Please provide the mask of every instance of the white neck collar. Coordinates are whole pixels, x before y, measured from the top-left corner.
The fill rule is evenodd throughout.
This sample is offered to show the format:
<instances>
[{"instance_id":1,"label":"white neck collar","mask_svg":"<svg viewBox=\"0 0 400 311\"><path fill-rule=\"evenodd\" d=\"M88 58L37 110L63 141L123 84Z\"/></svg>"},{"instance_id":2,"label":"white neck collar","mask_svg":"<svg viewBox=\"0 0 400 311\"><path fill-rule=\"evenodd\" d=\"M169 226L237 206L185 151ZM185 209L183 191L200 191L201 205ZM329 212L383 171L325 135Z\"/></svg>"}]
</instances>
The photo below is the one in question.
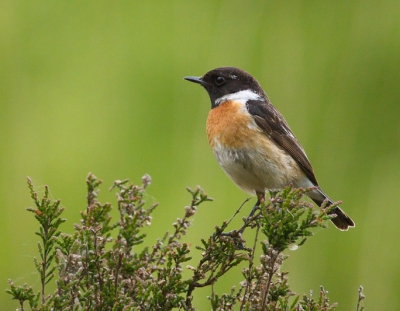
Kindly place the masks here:
<instances>
[{"instance_id":1,"label":"white neck collar","mask_svg":"<svg viewBox=\"0 0 400 311\"><path fill-rule=\"evenodd\" d=\"M248 90L242 90L235 93L230 93L232 94L225 95L219 98L215 101L215 104L218 105L223 102L231 100L238 100L242 101L255 100L260 100L262 97L250 89L246 89Z\"/></svg>"}]
</instances>

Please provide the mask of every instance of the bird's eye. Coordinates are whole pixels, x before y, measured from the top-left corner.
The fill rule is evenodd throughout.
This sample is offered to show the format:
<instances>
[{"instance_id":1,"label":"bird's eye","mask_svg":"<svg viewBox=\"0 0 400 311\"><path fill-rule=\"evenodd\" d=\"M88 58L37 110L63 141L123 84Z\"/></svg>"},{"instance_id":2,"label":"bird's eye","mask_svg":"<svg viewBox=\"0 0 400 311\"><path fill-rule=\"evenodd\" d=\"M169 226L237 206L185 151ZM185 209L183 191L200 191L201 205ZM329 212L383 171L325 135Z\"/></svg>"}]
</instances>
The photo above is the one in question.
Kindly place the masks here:
<instances>
[{"instance_id":1,"label":"bird's eye","mask_svg":"<svg viewBox=\"0 0 400 311\"><path fill-rule=\"evenodd\" d=\"M225 78L221 76L218 76L215 81L217 85L221 85L225 82Z\"/></svg>"}]
</instances>

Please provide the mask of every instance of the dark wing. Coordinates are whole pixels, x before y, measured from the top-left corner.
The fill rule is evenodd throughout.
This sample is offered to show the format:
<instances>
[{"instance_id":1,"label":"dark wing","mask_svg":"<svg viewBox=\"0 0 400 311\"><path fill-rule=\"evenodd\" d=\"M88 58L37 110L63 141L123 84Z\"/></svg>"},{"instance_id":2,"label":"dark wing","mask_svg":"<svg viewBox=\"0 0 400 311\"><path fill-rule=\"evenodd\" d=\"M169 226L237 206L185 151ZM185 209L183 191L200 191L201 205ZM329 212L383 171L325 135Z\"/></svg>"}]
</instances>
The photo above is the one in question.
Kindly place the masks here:
<instances>
[{"instance_id":1,"label":"dark wing","mask_svg":"<svg viewBox=\"0 0 400 311\"><path fill-rule=\"evenodd\" d=\"M314 185L318 185L318 184L311 165L302 147L294 135L283 117L270 102L266 101L252 100L247 101L247 109L254 119L256 123L263 131L266 135L291 156L292 156L303 170L308 178Z\"/></svg>"}]
</instances>

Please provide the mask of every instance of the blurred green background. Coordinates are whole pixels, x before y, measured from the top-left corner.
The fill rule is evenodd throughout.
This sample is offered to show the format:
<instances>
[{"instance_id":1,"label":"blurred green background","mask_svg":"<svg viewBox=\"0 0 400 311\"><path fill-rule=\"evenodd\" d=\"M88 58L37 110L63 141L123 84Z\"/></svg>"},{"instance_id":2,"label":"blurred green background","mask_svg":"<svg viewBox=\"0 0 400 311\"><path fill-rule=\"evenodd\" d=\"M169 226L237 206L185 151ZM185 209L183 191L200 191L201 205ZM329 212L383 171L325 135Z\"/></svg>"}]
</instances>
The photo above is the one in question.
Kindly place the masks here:
<instances>
[{"instance_id":1,"label":"blurred green background","mask_svg":"<svg viewBox=\"0 0 400 311\"><path fill-rule=\"evenodd\" d=\"M345 234L333 228L317 231L315 237L297 251L292 251L284 269L290 271L290 283L295 292L302 294L323 285L330 293L331 300L339 303L338 310L355 310L358 285L364 285L368 310L400 310L400 263L399 188L400 166L400 1L197 1L17 1L3 0L0 6L0 202L1 212L0 299L2 310L14 310L18 305L4 292L9 277L19 285L27 282L40 289L32 258L37 256L36 220L24 208L32 205L26 184L26 176L30 175L40 195L48 183L53 198L62 200L68 222L61 228L72 233L72 224L79 220L79 211L85 209L85 178L90 171L105 181L100 199L115 202L114 195L107 190L115 179L129 178L138 183L145 172L154 178L147 195L150 202L161 201L147 239L152 244L182 213L190 198L184 187L200 185L216 200L201 207L185 240L194 245L199 245L199 239L212 233L213 227L229 217L247 196L230 181L219 167L209 148L205 133L205 122L210 105L208 96L204 90L183 80L185 75L201 75L212 68L229 65L245 69L258 79L274 104L283 114L307 152L322 188L335 200L344 200L342 206L358 226ZM216 290L227 291L242 278L232 272ZM206 297L211 292L204 290L197 293L195 305L202 310L210 310Z\"/></svg>"}]
</instances>

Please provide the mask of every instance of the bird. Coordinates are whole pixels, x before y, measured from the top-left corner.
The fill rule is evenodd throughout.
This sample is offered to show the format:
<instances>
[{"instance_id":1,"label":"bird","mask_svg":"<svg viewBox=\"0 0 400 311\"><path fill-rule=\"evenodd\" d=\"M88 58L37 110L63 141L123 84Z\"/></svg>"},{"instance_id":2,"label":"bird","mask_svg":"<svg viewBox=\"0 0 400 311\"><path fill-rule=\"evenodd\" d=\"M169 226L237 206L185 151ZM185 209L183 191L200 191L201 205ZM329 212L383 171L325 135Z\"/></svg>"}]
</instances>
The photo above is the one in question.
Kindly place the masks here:
<instances>
[{"instance_id":1,"label":"bird","mask_svg":"<svg viewBox=\"0 0 400 311\"><path fill-rule=\"evenodd\" d=\"M296 188L315 188L305 194L320 207L326 201L328 207L334 203L320 188L309 160L303 148L293 133L283 116L273 105L257 80L251 75L245 71L234 67L220 67L211 70L202 76L185 76L185 80L201 85L207 91L211 101L211 109L208 115L206 126L207 138L217 161L228 176L242 190L257 197L256 207L265 201L265 191L278 191L290 185ZM331 220L339 230L346 231L355 225L354 221L339 207L334 207L329 213L335 215Z\"/></svg>"}]
</instances>

